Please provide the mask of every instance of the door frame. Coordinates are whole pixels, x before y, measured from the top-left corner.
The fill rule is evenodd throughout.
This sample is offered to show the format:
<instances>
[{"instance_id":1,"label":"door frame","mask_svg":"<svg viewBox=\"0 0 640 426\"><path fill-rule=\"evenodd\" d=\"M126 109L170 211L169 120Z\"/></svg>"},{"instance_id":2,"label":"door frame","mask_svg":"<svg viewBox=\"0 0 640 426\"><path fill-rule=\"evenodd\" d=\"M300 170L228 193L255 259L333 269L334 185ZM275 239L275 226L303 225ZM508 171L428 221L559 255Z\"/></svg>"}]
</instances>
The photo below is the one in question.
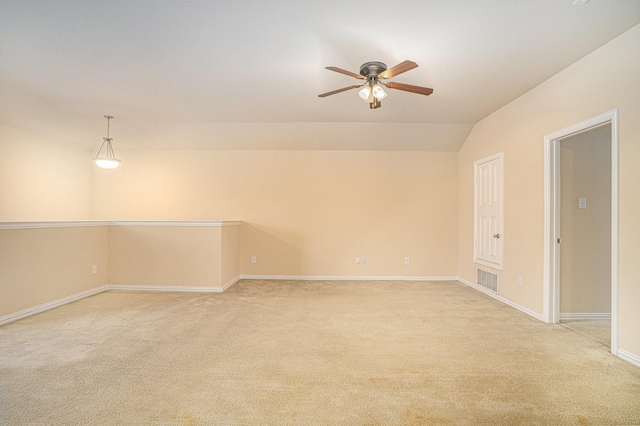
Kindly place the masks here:
<instances>
[{"instance_id":1,"label":"door frame","mask_svg":"<svg viewBox=\"0 0 640 426\"><path fill-rule=\"evenodd\" d=\"M618 348L619 266L619 109L616 108L544 136L544 276L543 299L543 320L548 323L559 323L559 300L560 290L559 265L560 251L557 241L559 237L560 213L560 159L559 152L561 139L581 133L609 124L611 125L611 302L611 353L617 356Z\"/></svg>"}]
</instances>

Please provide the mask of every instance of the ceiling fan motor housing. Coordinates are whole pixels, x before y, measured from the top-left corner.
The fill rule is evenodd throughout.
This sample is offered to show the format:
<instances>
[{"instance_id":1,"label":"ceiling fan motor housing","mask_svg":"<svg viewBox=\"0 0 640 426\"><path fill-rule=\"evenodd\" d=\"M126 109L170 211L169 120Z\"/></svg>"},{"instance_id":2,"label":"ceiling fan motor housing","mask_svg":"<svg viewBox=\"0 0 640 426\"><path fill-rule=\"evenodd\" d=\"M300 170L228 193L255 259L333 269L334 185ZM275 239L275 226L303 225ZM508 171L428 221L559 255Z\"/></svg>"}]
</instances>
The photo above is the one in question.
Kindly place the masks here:
<instances>
[{"instance_id":1,"label":"ceiling fan motor housing","mask_svg":"<svg viewBox=\"0 0 640 426\"><path fill-rule=\"evenodd\" d=\"M367 62L361 65L360 70L360 75L369 78L373 76L376 76L383 72L387 70L387 66L385 63L377 61L373 61L371 62Z\"/></svg>"}]
</instances>

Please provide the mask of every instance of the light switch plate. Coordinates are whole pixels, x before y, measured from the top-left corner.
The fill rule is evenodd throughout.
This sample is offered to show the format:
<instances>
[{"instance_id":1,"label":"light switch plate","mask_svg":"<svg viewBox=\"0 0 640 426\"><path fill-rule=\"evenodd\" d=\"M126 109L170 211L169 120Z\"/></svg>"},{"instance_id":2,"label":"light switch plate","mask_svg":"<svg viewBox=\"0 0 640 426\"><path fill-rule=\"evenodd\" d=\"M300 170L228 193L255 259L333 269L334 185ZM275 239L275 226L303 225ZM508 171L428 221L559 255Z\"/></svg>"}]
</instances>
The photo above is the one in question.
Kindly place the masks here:
<instances>
[{"instance_id":1,"label":"light switch plate","mask_svg":"<svg viewBox=\"0 0 640 426\"><path fill-rule=\"evenodd\" d=\"M586 209L586 198L578 198L578 208L581 209Z\"/></svg>"}]
</instances>

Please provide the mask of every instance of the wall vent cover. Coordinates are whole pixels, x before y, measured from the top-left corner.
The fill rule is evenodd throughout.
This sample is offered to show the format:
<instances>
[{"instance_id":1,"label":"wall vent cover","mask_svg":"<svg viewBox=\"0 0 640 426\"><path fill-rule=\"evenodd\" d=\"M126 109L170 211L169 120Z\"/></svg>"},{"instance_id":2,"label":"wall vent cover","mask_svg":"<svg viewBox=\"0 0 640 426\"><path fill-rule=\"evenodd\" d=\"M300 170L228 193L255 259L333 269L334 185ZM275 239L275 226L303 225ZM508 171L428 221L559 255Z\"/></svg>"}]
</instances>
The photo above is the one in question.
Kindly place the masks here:
<instances>
[{"instance_id":1,"label":"wall vent cover","mask_svg":"<svg viewBox=\"0 0 640 426\"><path fill-rule=\"evenodd\" d=\"M497 294L498 294L498 275L485 270L479 269L477 271L477 284Z\"/></svg>"}]
</instances>

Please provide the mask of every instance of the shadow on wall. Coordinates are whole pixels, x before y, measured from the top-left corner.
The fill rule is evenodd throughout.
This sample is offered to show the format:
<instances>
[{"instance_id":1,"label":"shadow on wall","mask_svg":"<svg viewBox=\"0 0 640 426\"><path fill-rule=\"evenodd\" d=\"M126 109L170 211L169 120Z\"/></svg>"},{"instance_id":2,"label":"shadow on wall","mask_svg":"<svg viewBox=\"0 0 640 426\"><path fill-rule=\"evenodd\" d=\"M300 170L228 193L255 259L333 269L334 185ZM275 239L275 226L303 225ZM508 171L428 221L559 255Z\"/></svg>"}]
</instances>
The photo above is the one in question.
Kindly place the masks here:
<instances>
[{"instance_id":1,"label":"shadow on wall","mask_svg":"<svg viewBox=\"0 0 640 426\"><path fill-rule=\"evenodd\" d=\"M242 275L308 275L310 270L314 269L311 260L311 254L304 251L304 241L297 235L284 230L254 225L243 222L241 229L241 247L240 254L241 258L240 265ZM251 261L255 256L255 264Z\"/></svg>"}]
</instances>

